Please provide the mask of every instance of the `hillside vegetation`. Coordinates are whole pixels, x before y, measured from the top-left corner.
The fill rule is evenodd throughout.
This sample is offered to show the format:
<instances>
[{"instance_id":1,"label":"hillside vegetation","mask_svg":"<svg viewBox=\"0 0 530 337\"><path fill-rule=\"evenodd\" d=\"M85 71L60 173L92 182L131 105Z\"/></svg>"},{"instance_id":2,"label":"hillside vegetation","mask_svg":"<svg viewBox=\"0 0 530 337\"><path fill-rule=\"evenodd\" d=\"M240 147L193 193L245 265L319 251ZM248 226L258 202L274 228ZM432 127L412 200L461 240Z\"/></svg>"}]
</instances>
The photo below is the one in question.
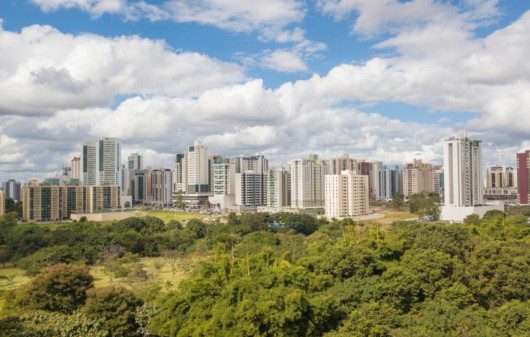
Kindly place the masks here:
<instances>
[{"instance_id":1,"label":"hillside vegetation","mask_svg":"<svg viewBox=\"0 0 530 337\"><path fill-rule=\"evenodd\" d=\"M226 223L191 220L184 227L177 221L164 222L152 217L127 219L105 226L94 223L66 224L53 229L34 224L18 224L7 216L0 220L0 257L6 271L23 270L27 280L9 285L9 279L1 280L0 329L5 336L378 336L528 336L530 332L528 296L530 292L529 271L530 251L528 218L523 216L506 217L501 212L491 212L482 219L470 216L464 224L423 223L414 221L385 224L318 220L308 215L253 213L228 216Z\"/></svg>"}]
</instances>

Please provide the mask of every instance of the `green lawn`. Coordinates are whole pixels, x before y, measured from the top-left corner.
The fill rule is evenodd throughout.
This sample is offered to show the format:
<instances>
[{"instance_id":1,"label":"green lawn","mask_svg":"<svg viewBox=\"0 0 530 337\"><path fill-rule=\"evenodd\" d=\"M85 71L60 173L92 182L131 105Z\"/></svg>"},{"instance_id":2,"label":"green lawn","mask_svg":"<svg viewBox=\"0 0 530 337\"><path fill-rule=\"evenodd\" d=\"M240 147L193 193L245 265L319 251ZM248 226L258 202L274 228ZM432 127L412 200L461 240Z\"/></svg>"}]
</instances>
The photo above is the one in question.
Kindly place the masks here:
<instances>
[{"instance_id":1,"label":"green lawn","mask_svg":"<svg viewBox=\"0 0 530 337\"><path fill-rule=\"evenodd\" d=\"M175 289L182 280L186 278L194 265L203 258L199 257L191 257L184 260L169 260L162 257L147 257L139 259L138 263L142 265L144 269L148 274L148 280L157 282L166 290ZM16 288L29 282L31 278L27 276L23 269L8 267L0 267L0 286L0 290L11 290ZM95 280L95 286L99 287L111 285L119 285L131 288L135 286L141 286L142 283L136 283L127 278L118 278L112 277L106 273L103 266L90 266L90 272ZM6 276L6 279L1 276Z\"/></svg>"},{"instance_id":2,"label":"green lawn","mask_svg":"<svg viewBox=\"0 0 530 337\"><path fill-rule=\"evenodd\" d=\"M147 215L152 216L162 219L165 223L167 223L172 220L183 221L194 219L202 218L206 216L205 214L177 211L171 211L158 210L154 211L149 211Z\"/></svg>"}]
</instances>

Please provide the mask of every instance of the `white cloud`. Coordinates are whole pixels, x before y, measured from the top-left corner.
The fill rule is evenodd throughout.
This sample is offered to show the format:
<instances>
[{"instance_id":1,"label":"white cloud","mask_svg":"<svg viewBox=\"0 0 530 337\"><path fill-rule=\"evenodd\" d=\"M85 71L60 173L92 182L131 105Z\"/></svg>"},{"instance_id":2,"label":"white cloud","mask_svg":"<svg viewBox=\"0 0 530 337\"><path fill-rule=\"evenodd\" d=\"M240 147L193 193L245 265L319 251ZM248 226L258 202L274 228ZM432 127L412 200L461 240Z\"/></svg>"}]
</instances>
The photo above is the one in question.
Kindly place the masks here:
<instances>
[{"instance_id":1,"label":"white cloud","mask_svg":"<svg viewBox=\"0 0 530 337\"><path fill-rule=\"evenodd\" d=\"M77 8L97 16L107 13L112 14L119 14L130 21L145 17L152 21L163 20L172 20L176 22L195 22L237 32L263 31L270 30L281 31L283 27L300 22L305 16L304 2L294 0L275 0L259 1L237 0L197 0L193 1L179 0L167 0L160 3L145 1L123 0L30 0L44 11L54 11L60 8Z\"/></svg>"},{"instance_id":2,"label":"white cloud","mask_svg":"<svg viewBox=\"0 0 530 337\"><path fill-rule=\"evenodd\" d=\"M20 33L7 31L0 28L0 94L3 98L0 102L0 114L4 113L26 114L51 113L60 109L110 105L116 95L138 94L147 95L155 94L189 96L198 95L205 90L241 81L245 77L239 65L219 61L198 53L188 52L177 53L162 41L130 36L108 38L92 34L75 35L62 33L48 26L33 25L22 29Z\"/></svg>"},{"instance_id":3,"label":"white cloud","mask_svg":"<svg viewBox=\"0 0 530 337\"><path fill-rule=\"evenodd\" d=\"M295 72L306 71L307 67L299 54L295 52L287 50L275 50L263 56L261 60L261 63L264 68L266 68L283 72Z\"/></svg>"}]
</instances>

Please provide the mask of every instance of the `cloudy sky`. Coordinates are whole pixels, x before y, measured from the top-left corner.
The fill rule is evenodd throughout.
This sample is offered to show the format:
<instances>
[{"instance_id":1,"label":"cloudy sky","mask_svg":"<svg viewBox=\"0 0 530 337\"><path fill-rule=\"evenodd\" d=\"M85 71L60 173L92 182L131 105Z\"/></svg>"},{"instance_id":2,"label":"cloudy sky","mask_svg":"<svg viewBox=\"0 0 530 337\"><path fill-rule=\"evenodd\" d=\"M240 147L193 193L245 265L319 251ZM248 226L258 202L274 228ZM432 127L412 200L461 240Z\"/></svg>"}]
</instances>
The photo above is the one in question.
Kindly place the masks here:
<instances>
[{"instance_id":1,"label":"cloudy sky","mask_svg":"<svg viewBox=\"0 0 530 337\"><path fill-rule=\"evenodd\" d=\"M264 153L277 165L312 152L328 157L348 153L355 157L399 165L416 158L441 164L442 140L463 128L484 142L484 164L514 164L515 153L530 146L530 0L411 0L252 0L1 0L0 5L0 180L42 178L54 174L79 152L82 141L110 135L121 139L124 157L131 152L143 152L147 166L170 167L174 154L201 137L213 152L224 154Z\"/></svg>"}]
</instances>

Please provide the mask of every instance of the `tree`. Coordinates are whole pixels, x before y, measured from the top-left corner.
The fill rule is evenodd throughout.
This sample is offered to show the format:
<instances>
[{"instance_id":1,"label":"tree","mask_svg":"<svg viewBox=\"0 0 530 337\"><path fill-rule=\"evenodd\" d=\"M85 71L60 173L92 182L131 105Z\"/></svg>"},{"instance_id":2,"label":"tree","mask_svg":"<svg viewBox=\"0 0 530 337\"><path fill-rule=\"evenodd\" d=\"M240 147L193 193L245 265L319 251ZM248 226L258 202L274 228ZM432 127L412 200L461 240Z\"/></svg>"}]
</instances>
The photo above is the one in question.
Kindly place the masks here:
<instances>
[{"instance_id":1,"label":"tree","mask_svg":"<svg viewBox=\"0 0 530 337\"><path fill-rule=\"evenodd\" d=\"M57 264L42 271L34 278L22 295L21 302L31 308L65 313L69 313L83 305L85 303L87 290L93 287L94 279L89 273L87 268L83 266L63 264Z\"/></svg>"},{"instance_id":2,"label":"tree","mask_svg":"<svg viewBox=\"0 0 530 337\"><path fill-rule=\"evenodd\" d=\"M184 209L186 207L186 203L185 203L183 195L183 191L178 191L177 194L177 196L175 204L176 208L180 209Z\"/></svg>"},{"instance_id":3,"label":"tree","mask_svg":"<svg viewBox=\"0 0 530 337\"><path fill-rule=\"evenodd\" d=\"M480 225L480 216L476 214L470 214L464 219L464 223L468 225L472 225L476 226Z\"/></svg>"},{"instance_id":4,"label":"tree","mask_svg":"<svg viewBox=\"0 0 530 337\"><path fill-rule=\"evenodd\" d=\"M79 220L79 222L87 222L87 217L86 216L82 216Z\"/></svg>"},{"instance_id":5,"label":"tree","mask_svg":"<svg viewBox=\"0 0 530 337\"><path fill-rule=\"evenodd\" d=\"M404 198L403 194L402 194L398 192L398 193L395 194L392 199L392 207L396 209L400 209L402 206L404 202Z\"/></svg>"},{"instance_id":6,"label":"tree","mask_svg":"<svg viewBox=\"0 0 530 337\"><path fill-rule=\"evenodd\" d=\"M101 319L105 328L111 333L111 336L117 337L138 336L137 330L139 326L136 322L135 317L136 309L142 305L142 301L135 296L133 292L122 287L104 287L91 289L87 294L87 299L82 311L87 317L95 319Z\"/></svg>"},{"instance_id":7,"label":"tree","mask_svg":"<svg viewBox=\"0 0 530 337\"><path fill-rule=\"evenodd\" d=\"M205 223L200 220L196 219L192 219L191 221L190 219L186 225L186 229L193 232L200 238L204 238L206 235L206 227Z\"/></svg>"}]
</instances>

